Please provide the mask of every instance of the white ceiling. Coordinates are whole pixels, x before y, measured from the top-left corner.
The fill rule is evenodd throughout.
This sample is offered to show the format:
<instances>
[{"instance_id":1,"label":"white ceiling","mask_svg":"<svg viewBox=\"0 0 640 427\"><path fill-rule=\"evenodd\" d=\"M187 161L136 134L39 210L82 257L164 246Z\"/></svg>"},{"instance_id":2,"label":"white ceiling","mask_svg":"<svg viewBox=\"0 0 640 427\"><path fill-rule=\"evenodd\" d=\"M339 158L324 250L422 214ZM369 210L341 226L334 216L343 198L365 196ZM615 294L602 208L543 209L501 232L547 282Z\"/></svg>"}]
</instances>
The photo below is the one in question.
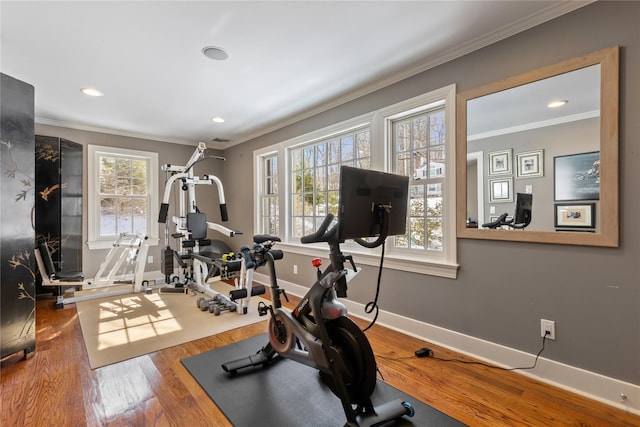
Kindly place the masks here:
<instances>
[{"instance_id":1,"label":"white ceiling","mask_svg":"<svg viewBox=\"0 0 640 427\"><path fill-rule=\"evenodd\" d=\"M540 80L470 100L467 104L467 132L468 140L479 139L502 134L600 116L600 65L593 65ZM567 104L557 108L548 108L548 103L555 100L566 100Z\"/></svg>"},{"instance_id":2,"label":"white ceiling","mask_svg":"<svg viewBox=\"0 0 640 427\"><path fill-rule=\"evenodd\" d=\"M1 71L35 86L36 122L186 144L204 141L210 148L226 148L327 109L467 53L588 4L590 1L329 1L119 1L42 1L0 1L1 35ZM200 52L207 46L221 47L230 55L227 61L211 61ZM90 98L79 91L89 85L104 92L104 97ZM211 121L216 115L226 119L221 125ZM217 137L230 142L210 142Z\"/></svg>"}]
</instances>

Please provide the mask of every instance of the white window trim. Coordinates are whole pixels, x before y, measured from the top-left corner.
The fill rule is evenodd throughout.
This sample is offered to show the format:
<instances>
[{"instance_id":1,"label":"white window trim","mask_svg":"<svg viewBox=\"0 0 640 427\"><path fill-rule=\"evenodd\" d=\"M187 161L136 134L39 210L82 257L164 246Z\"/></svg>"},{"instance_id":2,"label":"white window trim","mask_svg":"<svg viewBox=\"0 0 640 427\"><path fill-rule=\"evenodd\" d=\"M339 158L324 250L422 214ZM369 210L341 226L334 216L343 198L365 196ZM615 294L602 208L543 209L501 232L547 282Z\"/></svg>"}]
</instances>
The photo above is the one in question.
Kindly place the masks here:
<instances>
[{"instance_id":1,"label":"white window trim","mask_svg":"<svg viewBox=\"0 0 640 427\"><path fill-rule=\"evenodd\" d=\"M445 108L446 146L446 171L453 171L445 176L445 214L443 219L446 223L445 250L441 256L429 254L429 259L425 259L422 255L414 252L401 250L385 251L384 268L456 279L459 266L457 262L456 218L456 187L455 136L456 85L453 84L346 121L276 144L254 151L254 187L256 214L254 216L254 234L260 233L260 223L259 206L262 175L260 158L278 153L279 162L278 176L279 186L279 210L281 214L281 233L285 234L278 246L285 251L313 257L326 257L326 244L301 244L298 240L292 239L288 215L290 202L287 197L290 189L289 162L288 149L304 144L327 138L365 124L370 123L371 141L384 141L385 144L371 144L371 168L379 170L392 171L392 156L387 147L390 122L400 114L413 113L433 108L444 101ZM355 244L344 245L345 252L356 255L355 259L356 263L373 266L379 266L381 249L368 250Z\"/></svg>"},{"instance_id":2,"label":"white window trim","mask_svg":"<svg viewBox=\"0 0 640 427\"><path fill-rule=\"evenodd\" d=\"M150 197L149 223L149 229L148 242L149 246L157 246L159 241L159 235L157 223L159 205L158 192L158 154L154 152L150 152L112 147L92 145L88 145L88 192L87 196L88 202L88 243L89 250L104 249L110 249L114 242L112 238L104 239L99 238L99 191L98 174L99 168L98 159L100 154L117 154L147 159L149 160L148 183L148 189Z\"/></svg>"},{"instance_id":3,"label":"white window trim","mask_svg":"<svg viewBox=\"0 0 640 427\"><path fill-rule=\"evenodd\" d=\"M455 123L456 101L456 84L450 85L378 110L374 119L376 126L376 135L371 139L378 138L392 144L392 121L399 118L408 116L435 108L444 104L446 137L445 150L445 170L452 172L447 172L444 179L445 194L443 200L445 214L443 218L445 225L444 251L441 255L429 251L429 257L440 266L440 261L435 261L441 259L442 265L454 267L457 272L456 221L456 145L455 141L456 131ZM414 251L395 248L389 251L389 258L407 257L412 258L420 257ZM393 159L391 155L391 149L382 148L386 153L385 162L386 170L393 171Z\"/></svg>"},{"instance_id":4,"label":"white window trim","mask_svg":"<svg viewBox=\"0 0 640 427\"><path fill-rule=\"evenodd\" d=\"M254 184L254 203L255 209L253 235L260 234L262 217L261 212L262 207L263 187L262 177L264 176L264 159L276 155L278 158L277 174L278 180L278 191L277 193L279 205L279 212L281 212L282 204L282 190L281 173L282 165L280 148L271 146L264 149L254 151L253 162L253 170L255 175ZM280 220L280 228L282 228L282 223Z\"/></svg>"},{"instance_id":5,"label":"white window trim","mask_svg":"<svg viewBox=\"0 0 640 427\"><path fill-rule=\"evenodd\" d=\"M287 151L298 146L308 144L364 126L370 125L372 114L370 113L305 134L261 149L255 150L253 154L254 186L254 204L255 208L254 223L254 235L260 233L260 217L259 213L262 188L263 166L261 159L277 154L278 158L278 184L279 210L281 217L286 219L290 208L290 202L286 196L291 188L289 169L290 165L290 159ZM281 236L283 243L291 241L291 224L280 220L280 233L285 235ZM310 245L303 245L297 242L297 244L306 247Z\"/></svg>"}]
</instances>

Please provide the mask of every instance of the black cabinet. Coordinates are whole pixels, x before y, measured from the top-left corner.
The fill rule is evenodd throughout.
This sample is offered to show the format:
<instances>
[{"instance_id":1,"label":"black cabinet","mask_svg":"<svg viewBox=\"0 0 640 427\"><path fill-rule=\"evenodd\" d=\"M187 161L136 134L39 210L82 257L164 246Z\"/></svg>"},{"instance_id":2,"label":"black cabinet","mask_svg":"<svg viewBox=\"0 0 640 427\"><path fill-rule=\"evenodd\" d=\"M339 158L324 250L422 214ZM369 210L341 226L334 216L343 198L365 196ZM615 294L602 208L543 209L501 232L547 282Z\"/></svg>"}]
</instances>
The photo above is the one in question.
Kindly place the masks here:
<instances>
[{"instance_id":1,"label":"black cabinet","mask_svg":"<svg viewBox=\"0 0 640 427\"><path fill-rule=\"evenodd\" d=\"M36 161L35 184L36 190L35 213L35 224L36 238L38 243L43 239L48 245L57 271L82 271L82 205L83 145L58 137L35 135L35 157ZM56 292L58 289L44 289L39 278L36 289L37 294Z\"/></svg>"},{"instance_id":2,"label":"black cabinet","mask_svg":"<svg viewBox=\"0 0 640 427\"><path fill-rule=\"evenodd\" d=\"M0 196L1 200L0 221L0 335L1 358L24 350L25 359L32 356L35 351L35 273L37 269L34 257L34 245L35 241L34 222L34 90L33 86L9 76L0 73L1 80L0 97Z\"/></svg>"}]
</instances>

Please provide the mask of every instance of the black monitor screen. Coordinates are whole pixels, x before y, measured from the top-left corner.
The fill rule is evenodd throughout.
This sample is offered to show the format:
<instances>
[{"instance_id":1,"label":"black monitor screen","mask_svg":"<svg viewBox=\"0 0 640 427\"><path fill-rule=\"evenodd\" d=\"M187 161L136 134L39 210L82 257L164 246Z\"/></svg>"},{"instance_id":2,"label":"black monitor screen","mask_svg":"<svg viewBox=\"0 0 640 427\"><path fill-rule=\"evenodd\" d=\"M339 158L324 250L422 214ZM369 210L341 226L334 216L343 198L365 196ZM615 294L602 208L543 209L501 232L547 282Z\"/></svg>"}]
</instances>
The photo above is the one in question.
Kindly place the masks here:
<instances>
[{"instance_id":1,"label":"black monitor screen","mask_svg":"<svg viewBox=\"0 0 640 427\"><path fill-rule=\"evenodd\" d=\"M338 224L340 240L379 236L381 232L382 209L389 208L389 228L388 235L402 235L406 233L406 222L409 177L364 169L341 166Z\"/></svg>"},{"instance_id":2,"label":"black monitor screen","mask_svg":"<svg viewBox=\"0 0 640 427\"><path fill-rule=\"evenodd\" d=\"M524 224L528 225L531 221L532 211L532 194L522 193L517 193L516 206L516 210L514 218L514 224Z\"/></svg>"}]
</instances>

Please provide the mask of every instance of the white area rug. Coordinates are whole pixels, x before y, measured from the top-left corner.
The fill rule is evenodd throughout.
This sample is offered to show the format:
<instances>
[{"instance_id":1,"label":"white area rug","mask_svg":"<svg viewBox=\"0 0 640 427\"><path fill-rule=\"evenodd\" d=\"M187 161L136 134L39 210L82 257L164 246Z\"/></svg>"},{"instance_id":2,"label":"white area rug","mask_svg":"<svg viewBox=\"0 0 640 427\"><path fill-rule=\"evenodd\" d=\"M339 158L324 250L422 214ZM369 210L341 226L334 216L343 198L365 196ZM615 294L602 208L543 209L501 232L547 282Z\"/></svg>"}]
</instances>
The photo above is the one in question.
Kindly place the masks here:
<instances>
[{"instance_id":1,"label":"white area rug","mask_svg":"<svg viewBox=\"0 0 640 427\"><path fill-rule=\"evenodd\" d=\"M197 298L207 296L197 293L182 294L160 293L156 290L151 294L138 293L78 302L76 306L91 367L93 369L125 360L261 321L266 319L258 316L257 306L260 300L269 302L258 297L251 297L248 313L244 315L234 312L224 311L218 317L197 307ZM210 284L211 288L225 295L234 287L224 282L215 282Z\"/></svg>"}]
</instances>

